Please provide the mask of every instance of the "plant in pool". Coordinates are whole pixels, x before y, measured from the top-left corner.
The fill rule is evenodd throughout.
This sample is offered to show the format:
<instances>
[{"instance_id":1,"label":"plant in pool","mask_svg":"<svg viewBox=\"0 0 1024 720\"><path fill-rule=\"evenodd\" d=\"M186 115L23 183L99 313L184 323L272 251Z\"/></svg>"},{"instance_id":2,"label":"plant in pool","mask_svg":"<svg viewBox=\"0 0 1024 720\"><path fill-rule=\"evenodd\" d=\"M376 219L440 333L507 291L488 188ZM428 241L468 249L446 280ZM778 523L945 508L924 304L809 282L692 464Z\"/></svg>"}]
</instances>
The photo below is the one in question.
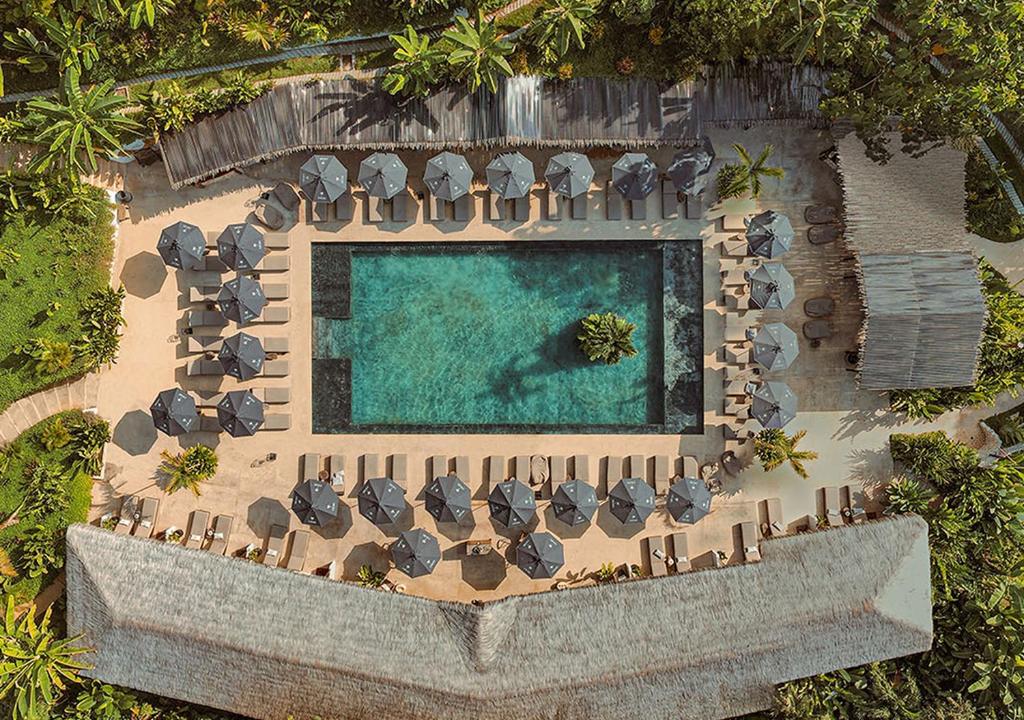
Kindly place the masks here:
<instances>
[{"instance_id":1,"label":"plant in pool","mask_svg":"<svg viewBox=\"0 0 1024 720\"><path fill-rule=\"evenodd\" d=\"M591 362L601 361L608 365L617 364L624 356L631 357L636 355L637 351L632 341L632 336L637 327L624 318L611 312L591 314L581 321L581 330L577 337L582 351Z\"/></svg>"},{"instance_id":2,"label":"plant in pool","mask_svg":"<svg viewBox=\"0 0 1024 720\"><path fill-rule=\"evenodd\" d=\"M379 589L383 584L385 580L385 573L376 571L369 565L361 565L357 574L357 581L360 586L370 588Z\"/></svg>"},{"instance_id":3,"label":"plant in pool","mask_svg":"<svg viewBox=\"0 0 1024 720\"><path fill-rule=\"evenodd\" d=\"M747 192L755 199L759 197L763 187L763 179L769 177L781 179L785 175L782 167L766 165L774 150L774 145L766 144L755 159L742 145L734 144L733 148L740 160L739 164L731 163L724 166L716 177L716 187L720 199L726 199L740 196Z\"/></svg>"},{"instance_id":4,"label":"plant in pool","mask_svg":"<svg viewBox=\"0 0 1024 720\"><path fill-rule=\"evenodd\" d=\"M801 450L797 449L797 445L806 436L806 431L802 430L790 436L780 429L770 428L761 431L755 438L755 452L765 471L771 471L787 462L798 475L805 479L809 477L804 466L804 461L817 459L818 455L815 451Z\"/></svg>"},{"instance_id":5,"label":"plant in pool","mask_svg":"<svg viewBox=\"0 0 1024 720\"><path fill-rule=\"evenodd\" d=\"M204 445L197 445L186 449L184 452L173 455L166 450L161 453L163 460L159 470L166 476L165 492L170 494L184 488L190 489L198 498L200 494L200 483L214 476L217 470L218 460L214 450Z\"/></svg>"}]
</instances>

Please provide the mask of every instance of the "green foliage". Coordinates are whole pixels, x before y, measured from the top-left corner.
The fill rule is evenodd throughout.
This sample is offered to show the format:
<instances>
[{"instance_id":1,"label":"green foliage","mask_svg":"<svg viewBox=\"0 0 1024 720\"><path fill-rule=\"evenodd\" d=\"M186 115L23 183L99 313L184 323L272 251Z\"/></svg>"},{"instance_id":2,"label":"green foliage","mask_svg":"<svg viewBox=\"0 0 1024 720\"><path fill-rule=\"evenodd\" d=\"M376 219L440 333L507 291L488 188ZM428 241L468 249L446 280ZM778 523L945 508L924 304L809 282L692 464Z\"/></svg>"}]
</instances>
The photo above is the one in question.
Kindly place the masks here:
<instances>
[{"instance_id":1,"label":"green foliage","mask_svg":"<svg viewBox=\"0 0 1024 720\"><path fill-rule=\"evenodd\" d=\"M66 511L69 503L65 473L63 469L47 463L41 463L34 468L27 479L24 505L22 512L28 517L42 519L50 515ZM48 427L63 426L61 418L56 418Z\"/></svg>"},{"instance_id":2,"label":"green foliage","mask_svg":"<svg viewBox=\"0 0 1024 720\"><path fill-rule=\"evenodd\" d=\"M886 512L893 514L915 513L922 515L926 515L936 495L933 491L921 484L916 478L901 477L893 480L886 489Z\"/></svg>"},{"instance_id":3,"label":"green foliage","mask_svg":"<svg viewBox=\"0 0 1024 720\"><path fill-rule=\"evenodd\" d=\"M370 588L380 588L383 584L386 578L386 573L375 571L372 566L363 564L359 569L357 573L357 581L360 586Z\"/></svg>"},{"instance_id":4,"label":"green foliage","mask_svg":"<svg viewBox=\"0 0 1024 720\"><path fill-rule=\"evenodd\" d=\"M50 626L50 609L36 622L34 605L20 619L15 616L13 596L8 596L3 632L0 636L0 655L5 659L0 665L0 700L11 698L12 720L37 720L48 717L51 709L57 702L68 685L78 681L80 671L91 667L77 658L88 650L77 645L81 637L61 639Z\"/></svg>"},{"instance_id":5,"label":"green foliage","mask_svg":"<svg viewBox=\"0 0 1024 720\"><path fill-rule=\"evenodd\" d=\"M585 48L585 36L590 32L597 9L597 0L553 0L553 2L536 17L530 26L529 31L536 44L540 48L545 61L549 63L556 63L568 53L571 45L581 50Z\"/></svg>"},{"instance_id":6,"label":"green foliage","mask_svg":"<svg viewBox=\"0 0 1024 720\"><path fill-rule=\"evenodd\" d=\"M650 21L658 0L610 0L609 5L612 14L619 20L628 25L643 25Z\"/></svg>"},{"instance_id":7,"label":"green foliage","mask_svg":"<svg viewBox=\"0 0 1024 720\"><path fill-rule=\"evenodd\" d=\"M90 367L96 367L114 362L120 342L120 329L125 323L121 310L125 295L125 289L123 285L117 288L105 287L91 293L82 305L81 314L83 334L75 349L79 356L84 357Z\"/></svg>"},{"instance_id":8,"label":"green foliage","mask_svg":"<svg viewBox=\"0 0 1024 720\"><path fill-rule=\"evenodd\" d=\"M198 498L200 494L200 486L201 482L213 477L217 470L218 460L214 451L209 447L202 445L195 445L178 454L174 455L165 450L161 454L163 461L160 470L166 477L165 492L170 494L184 488L190 489Z\"/></svg>"},{"instance_id":9,"label":"green foliage","mask_svg":"<svg viewBox=\"0 0 1024 720\"><path fill-rule=\"evenodd\" d=\"M192 122L248 104L268 91L272 85L268 83L257 83L241 72L232 74L221 88L216 90L202 89L195 92L187 92L175 81L170 81L163 90L153 89L139 94L136 99L141 109L140 120L156 134L180 130Z\"/></svg>"},{"instance_id":10,"label":"green foliage","mask_svg":"<svg viewBox=\"0 0 1024 720\"><path fill-rule=\"evenodd\" d=\"M998 180L1007 176L1004 169L999 173L994 172L977 147L973 147L968 156L965 188L968 227L970 231L997 242L1011 242L1024 238L1024 221L1010 202Z\"/></svg>"},{"instance_id":11,"label":"green foliage","mask_svg":"<svg viewBox=\"0 0 1024 720\"><path fill-rule=\"evenodd\" d=\"M609 365L616 364L624 357L633 357L638 353L632 341L632 335L636 328L635 324L611 312L601 314L592 314L581 320L581 332L576 336L582 351L591 362L601 361Z\"/></svg>"},{"instance_id":12,"label":"green foliage","mask_svg":"<svg viewBox=\"0 0 1024 720\"><path fill-rule=\"evenodd\" d=\"M103 419L93 415L80 415L70 428L71 440L69 444L73 459L74 467L90 475L97 475L100 469L100 465L103 447L111 440L109 424Z\"/></svg>"},{"instance_id":13,"label":"green foliage","mask_svg":"<svg viewBox=\"0 0 1024 720\"><path fill-rule=\"evenodd\" d=\"M482 11L478 10L475 20L472 24L462 16L457 17L455 27L444 32L443 37L453 48L448 57L448 61L456 77L465 80L469 91L476 91L481 85L496 93L498 77L502 75L512 76L512 70L506 58L514 49L512 44L501 37L501 32L493 22L485 20Z\"/></svg>"},{"instance_id":14,"label":"green foliage","mask_svg":"<svg viewBox=\"0 0 1024 720\"><path fill-rule=\"evenodd\" d=\"M88 681L79 691L73 701L69 705L67 713L76 720L120 720L134 717L138 702L134 695L123 689L95 681Z\"/></svg>"},{"instance_id":15,"label":"green foliage","mask_svg":"<svg viewBox=\"0 0 1024 720\"><path fill-rule=\"evenodd\" d=\"M783 42L781 49L792 50L793 62L799 64L812 55L818 63L833 62L847 59L853 53L853 43L869 20L876 5L876 0L792 0L794 26Z\"/></svg>"},{"instance_id":16,"label":"green foliage","mask_svg":"<svg viewBox=\"0 0 1024 720\"><path fill-rule=\"evenodd\" d=\"M784 171L781 167L769 166L767 162L774 151L774 146L770 144L765 145L756 159L741 145L735 143L732 147L739 157L741 164L728 164L721 169L716 177L716 186L720 200L739 196L747 192L754 198L758 198L762 190L763 179L768 177L781 179L784 175Z\"/></svg>"},{"instance_id":17,"label":"green foliage","mask_svg":"<svg viewBox=\"0 0 1024 720\"><path fill-rule=\"evenodd\" d=\"M982 259L978 267L988 315L979 351L977 380L973 386L957 388L902 390L890 392L890 407L897 412L903 412L913 418L932 419L946 411L977 405L992 405L999 394L1006 391L1016 396L1024 382L1024 297L1014 288L988 263Z\"/></svg>"},{"instance_id":18,"label":"green foliage","mask_svg":"<svg viewBox=\"0 0 1024 720\"><path fill-rule=\"evenodd\" d=\"M38 524L31 527L24 532L17 553L15 563L20 573L30 578L37 578L63 567L64 559L63 541L60 536L43 525Z\"/></svg>"},{"instance_id":19,"label":"green foliage","mask_svg":"<svg viewBox=\"0 0 1024 720\"><path fill-rule=\"evenodd\" d=\"M594 575L596 580L599 582L609 582L615 579L615 564L611 562L606 562L601 565Z\"/></svg>"},{"instance_id":20,"label":"green foliage","mask_svg":"<svg viewBox=\"0 0 1024 720\"><path fill-rule=\"evenodd\" d=\"M57 375L69 369L73 365L74 357L70 343L63 341L56 341L45 338L34 338L25 345L23 351L38 377L43 377Z\"/></svg>"},{"instance_id":21,"label":"green foliage","mask_svg":"<svg viewBox=\"0 0 1024 720\"><path fill-rule=\"evenodd\" d=\"M804 461L818 459L817 452L796 449L798 445L807 432L802 430L790 436L780 429L763 429L755 438L755 452L765 471L772 471L787 461L794 471L802 478L807 479L808 475L804 465Z\"/></svg>"},{"instance_id":22,"label":"green foliage","mask_svg":"<svg viewBox=\"0 0 1024 720\"><path fill-rule=\"evenodd\" d=\"M402 93L413 96L424 97L429 95L433 86L440 80L439 71L444 61L443 53L438 47L432 44L427 34L420 34L412 27L407 25L403 34L393 34L389 36L392 43L395 47L393 57L395 62L389 69L383 81L384 90L393 95Z\"/></svg>"}]
</instances>

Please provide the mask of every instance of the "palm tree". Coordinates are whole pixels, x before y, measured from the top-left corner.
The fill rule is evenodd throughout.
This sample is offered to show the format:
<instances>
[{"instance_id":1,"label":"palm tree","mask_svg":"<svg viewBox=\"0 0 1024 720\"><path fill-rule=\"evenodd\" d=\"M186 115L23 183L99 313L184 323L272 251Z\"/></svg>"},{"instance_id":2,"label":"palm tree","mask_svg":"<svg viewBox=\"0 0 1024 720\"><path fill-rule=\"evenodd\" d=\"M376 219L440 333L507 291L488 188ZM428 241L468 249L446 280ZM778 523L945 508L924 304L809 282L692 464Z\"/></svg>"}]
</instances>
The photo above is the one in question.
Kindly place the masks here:
<instances>
[{"instance_id":1,"label":"palm tree","mask_svg":"<svg viewBox=\"0 0 1024 720\"><path fill-rule=\"evenodd\" d=\"M72 67L65 75L59 98L55 101L42 97L37 97L29 101L26 126L34 142L45 147L34 156L29 166L35 172L43 172L61 164L72 182L77 183L81 174L86 171L95 172L97 168L97 156L108 156L117 153L122 148L121 135L133 135L141 126L122 112L127 104L127 99L111 92L112 82L108 80L85 91L79 85L79 73Z\"/></svg>"},{"instance_id":2,"label":"palm tree","mask_svg":"<svg viewBox=\"0 0 1024 720\"><path fill-rule=\"evenodd\" d=\"M478 10L477 17L472 25L463 16L456 17L456 28L446 30L442 37L456 47L449 55L449 62L455 69L457 76L465 78L470 91L475 91L483 84L493 92L497 90L498 75L512 76L513 72L506 58L513 50L513 45L502 38L496 25L492 22L484 20L482 9Z\"/></svg>"},{"instance_id":3,"label":"palm tree","mask_svg":"<svg viewBox=\"0 0 1024 720\"><path fill-rule=\"evenodd\" d=\"M720 198L724 199L739 196L748 190L753 198L759 198L762 188L762 180L766 177L780 178L784 177L784 171L782 167L768 166L766 163L774 151L774 145L766 144L755 160L742 145L734 144L733 148L739 157L741 164L729 164L724 166L717 177L716 182Z\"/></svg>"},{"instance_id":4,"label":"palm tree","mask_svg":"<svg viewBox=\"0 0 1024 720\"><path fill-rule=\"evenodd\" d=\"M555 0L554 4L535 18L530 29L542 51L546 61L554 62L564 57L568 52L571 44L575 44L580 50L585 47L584 35L589 32L597 9L596 0Z\"/></svg>"},{"instance_id":5,"label":"palm tree","mask_svg":"<svg viewBox=\"0 0 1024 720\"><path fill-rule=\"evenodd\" d=\"M0 657L4 658L0 674L0 701L12 697L7 705L12 709L12 720L24 720L49 716L49 710L58 700L67 683L78 683L79 671L91 668L75 658L89 650L76 645L81 636L59 640L50 627L50 609L47 609L40 621L36 621L34 604L19 620L15 616L13 595L8 595L3 634L0 638Z\"/></svg>"},{"instance_id":6,"label":"palm tree","mask_svg":"<svg viewBox=\"0 0 1024 720\"><path fill-rule=\"evenodd\" d=\"M50 340L45 338L36 338L31 341L26 351L29 356L34 362L34 369L37 376L55 375L71 367L74 360L74 356L71 345L67 342Z\"/></svg>"},{"instance_id":7,"label":"palm tree","mask_svg":"<svg viewBox=\"0 0 1024 720\"><path fill-rule=\"evenodd\" d=\"M801 478L808 479L808 474L802 461L818 459L818 454L812 451L798 450L797 446L806 434L806 431L800 431L791 436L787 436L781 429L767 429L760 432L755 439L755 452L765 471L770 471L787 462Z\"/></svg>"},{"instance_id":8,"label":"palm tree","mask_svg":"<svg viewBox=\"0 0 1024 720\"><path fill-rule=\"evenodd\" d=\"M403 34L392 34L389 39L395 46L393 57L396 62L389 70L383 82L384 89L391 94L405 93L422 97L429 95L431 86L437 79L437 67L443 58L440 49L431 45L429 36L425 34L421 35L411 26L407 25Z\"/></svg>"},{"instance_id":9,"label":"palm tree","mask_svg":"<svg viewBox=\"0 0 1024 720\"><path fill-rule=\"evenodd\" d=\"M814 56L818 63L824 63L826 55L825 42L829 35L851 38L857 37L863 24L870 16L870 6L861 0L795 0L796 28L784 39L781 49L793 48L793 63L801 63L806 58L811 48L814 47ZM850 54L846 51L840 54Z\"/></svg>"},{"instance_id":10,"label":"palm tree","mask_svg":"<svg viewBox=\"0 0 1024 720\"><path fill-rule=\"evenodd\" d=\"M591 362L601 361L609 365L618 363L624 355L630 357L637 355L637 351L632 342L632 334L637 327L624 318L608 311L603 314L592 314L581 321L581 331L577 338L584 353Z\"/></svg>"},{"instance_id":11,"label":"palm tree","mask_svg":"<svg viewBox=\"0 0 1024 720\"><path fill-rule=\"evenodd\" d=\"M183 453L173 455L166 450L161 453L163 461L160 469L168 480L164 491L170 494L186 487L196 496L200 496L200 483L210 478L216 473L218 462L217 456L211 448L201 445L197 445L186 449Z\"/></svg>"}]
</instances>

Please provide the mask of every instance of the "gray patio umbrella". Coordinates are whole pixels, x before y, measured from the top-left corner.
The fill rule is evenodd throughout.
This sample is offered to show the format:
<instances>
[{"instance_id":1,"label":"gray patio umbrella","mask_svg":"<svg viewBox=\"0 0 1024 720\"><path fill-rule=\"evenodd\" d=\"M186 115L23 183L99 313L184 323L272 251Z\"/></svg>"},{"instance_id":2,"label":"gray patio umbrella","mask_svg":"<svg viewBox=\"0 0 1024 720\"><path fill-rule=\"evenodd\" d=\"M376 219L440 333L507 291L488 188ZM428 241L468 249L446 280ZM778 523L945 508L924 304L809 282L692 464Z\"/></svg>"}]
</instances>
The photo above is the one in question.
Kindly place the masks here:
<instances>
[{"instance_id":1,"label":"gray patio umbrella","mask_svg":"<svg viewBox=\"0 0 1024 720\"><path fill-rule=\"evenodd\" d=\"M415 529L402 532L399 537L391 546L391 553L392 559L398 569L408 576L414 578L429 574L433 571L441 558L441 554L438 541L432 534L422 529Z\"/></svg>"},{"instance_id":2,"label":"gray patio umbrella","mask_svg":"<svg viewBox=\"0 0 1024 720\"><path fill-rule=\"evenodd\" d=\"M243 324L250 322L259 317L267 302L261 286L258 282L247 276L241 276L224 283L218 295L217 301L223 315L228 319Z\"/></svg>"},{"instance_id":3,"label":"gray patio umbrella","mask_svg":"<svg viewBox=\"0 0 1024 720\"><path fill-rule=\"evenodd\" d=\"M795 418L797 409L797 399L795 395L786 383L777 381L767 381L762 383L753 391L750 415L759 422L765 429L780 429L786 425Z\"/></svg>"},{"instance_id":4,"label":"gray patio umbrella","mask_svg":"<svg viewBox=\"0 0 1024 720\"><path fill-rule=\"evenodd\" d=\"M614 187L626 200L642 200L655 190L658 177L658 168L646 153L625 153L612 165L612 182Z\"/></svg>"},{"instance_id":5,"label":"gray patio umbrella","mask_svg":"<svg viewBox=\"0 0 1024 720\"><path fill-rule=\"evenodd\" d=\"M551 534L547 532L535 532L527 535L516 548L516 565L532 579L552 578L564 566L564 552L562 544Z\"/></svg>"},{"instance_id":6,"label":"gray patio umbrella","mask_svg":"<svg viewBox=\"0 0 1024 720\"><path fill-rule=\"evenodd\" d=\"M338 496L328 483L317 480L306 480L291 492L292 509L303 524L322 527L338 517L340 504Z\"/></svg>"},{"instance_id":7,"label":"gray patio umbrella","mask_svg":"<svg viewBox=\"0 0 1024 720\"><path fill-rule=\"evenodd\" d=\"M488 499L489 510L491 518L508 528L514 528L527 525L533 520L536 514L536 502L534 492L520 481L512 479L497 484L490 492Z\"/></svg>"},{"instance_id":8,"label":"gray patio umbrella","mask_svg":"<svg viewBox=\"0 0 1024 720\"><path fill-rule=\"evenodd\" d=\"M454 475L436 477L427 487L425 491L425 506L428 513L434 517L437 522L452 523L469 525L473 524L470 490L464 482Z\"/></svg>"},{"instance_id":9,"label":"gray patio umbrella","mask_svg":"<svg viewBox=\"0 0 1024 720\"><path fill-rule=\"evenodd\" d=\"M217 406L217 414L219 423L224 430L233 437L244 437L254 435L264 423L264 410L263 403L249 390L234 390L226 393Z\"/></svg>"},{"instance_id":10,"label":"gray patio umbrella","mask_svg":"<svg viewBox=\"0 0 1024 720\"><path fill-rule=\"evenodd\" d=\"M162 432L171 436L175 436L190 432L198 428L199 418L194 399L178 387L160 392L150 407L152 419L155 427Z\"/></svg>"},{"instance_id":11,"label":"gray patio umbrella","mask_svg":"<svg viewBox=\"0 0 1024 720\"><path fill-rule=\"evenodd\" d=\"M301 189L310 200L317 203L329 203L334 202L348 191L348 173L346 168L334 155L312 155L300 168L299 177L299 184Z\"/></svg>"},{"instance_id":12,"label":"gray patio umbrella","mask_svg":"<svg viewBox=\"0 0 1024 720\"><path fill-rule=\"evenodd\" d=\"M674 519L678 522L692 524L709 514L711 503L711 493L703 480L691 477L687 477L679 480L670 487L666 502L667 508Z\"/></svg>"},{"instance_id":13,"label":"gray patio umbrella","mask_svg":"<svg viewBox=\"0 0 1024 720\"><path fill-rule=\"evenodd\" d=\"M527 196L536 179L533 163L519 152L500 153L489 163L486 169L487 182L490 189L504 199L515 199Z\"/></svg>"},{"instance_id":14,"label":"gray patio umbrella","mask_svg":"<svg viewBox=\"0 0 1024 720\"><path fill-rule=\"evenodd\" d=\"M551 504L556 518L571 526L577 526L591 521L598 508L598 502L595 489L584 481L574 480L560 483L551 500Z\"/></svg>"},{"instance_id":15,"label":"gray patio umbrella","mask_svg":"<svg viewBox=\"0 0 1024 720\"><path fill-rule=\"evenodd\" d=\"M185 222L179 221L161 231L158 241L157 248L160 255L166 265L178 269L202 270L205 266L204 256L206 251L206 243L202 231L196 226Z\"/></svg>"},{"instance_id":16,"label":"gray patio umbrella","mask_svg":"<svg viewBox=\"0 0 1024 720\"><path fill-rule=\"evenodd\" d=\"M779 263L767 263L758 267L749 277L751 303L761 309L784 309L795 297L795 288L793 278L783 265Z\"/></svg>"},{"instance_id":17,"label":"gray patio umbrella","mask_svg":"<svg viewBox=\"0 0 1024 720\"><path fill-rule=\"evenodd\" d=\"M710 170L715 154L709 138L705 137L702 145L683 149L675 154L667 172L678 192L693 195L697 195L704 191L710 178Z\"/></svg>"},{"instance_id":18,"label":"gray patio umbrella","mask_svg":"<svg viewBox=\"0 0 1024 720\"><path fill-rule=\"evenodd\" d=\"M367 480L359 490L357 501L360 514L378 526L395 522L407 507L403 491L391 478L381 477Z\"/></svg>"},{"instance_id":19,"label":"gray patio umbrella","mask_svg":"<svg viewBox=\"0 0 1024 720\"><path fill-rule=\"evenodd\" d=\"M545 173L545 177L552 191L569 198L574 198L586 192L593 180L594 170L588 158L584 155L573 152L564 152L550 158Z\"/></svg>"},{"instance_id":20,"label":"gray patio umbrella","mask_svg":"<svg viewBox=\"0 0 1024 720\"><path fill-rule=\"evenodd\" d=\"M753 359L768 370L782 370L790 366L799 353L797 335L789 327L782 323L767 323L758 330L753 339Z\"/></svg>"},{"instance_id":21,"label":"gray patio umbrella","mask_svg":"<svg viewBox=\"0 0 1024 720\"><path fill-rule=\"evenodd\" d=\"M434 196L443 200L453 201L467 194L473 179L473 172L464 156L446 151L431 158L427 161L423 179L425 184Z\"/></svg>"},{"instance_id":22,"label":"gray patio umbrella","mask_svg":"<svg viewBox=\"0 0 1024 720\"><path fill-rule=\"evenodd\" d=\"M788 217L773 210L768 210L751 218L746 228L746 240L752 254L767 258L776 258L789 250L794 239L795 233Z\"/></svg>"},{"instance_id":23,"label":"gray patio umbrella","mask_svg":"<svg viewBox=\"0 0 1024 720\"><path fill-rule=\"evenodd\" d=\"M626 478L619 481L609 493L609 503L611 513L624 524L643 523L655 509L655 498L654 489L642 479L636 478Z\"/></svg>"},{"instance_id":24,"label":"gray patio umbrella","mask_svg":"<svg viewBox=\"0 0 1024 720\"><path fill-rule=\"evenodd\" d=\"M261 373L266 359L266 353L259 338L253 336L243 332L239 332L223 341L218 357L225 374L241 380L249 380Z\"/></svg>"},{"instance_id":25,"label":"gray patio umbrella","mask_svg":"<svg viewBox=\"0 0 1024 720\"><path fill-rule=\"evenodd\" d=\"M263 234L251 223L235 223L227 226L217 239L217 248L220 259L231 269L240 271L254 269L266 255L266 248Z\"/></svg>"},{"instance_id":26,"label":"gray patio umbrella","mask_svg":"<svg viewBox=\"0 0 1024 720\"><path fill-rule=\"evenodd\" d=\"M407 180L408 170L396 154L377 152L364 159L360 165L358 180L371 197L390 199L405 189Z\"/></svg>"}]
</instances>

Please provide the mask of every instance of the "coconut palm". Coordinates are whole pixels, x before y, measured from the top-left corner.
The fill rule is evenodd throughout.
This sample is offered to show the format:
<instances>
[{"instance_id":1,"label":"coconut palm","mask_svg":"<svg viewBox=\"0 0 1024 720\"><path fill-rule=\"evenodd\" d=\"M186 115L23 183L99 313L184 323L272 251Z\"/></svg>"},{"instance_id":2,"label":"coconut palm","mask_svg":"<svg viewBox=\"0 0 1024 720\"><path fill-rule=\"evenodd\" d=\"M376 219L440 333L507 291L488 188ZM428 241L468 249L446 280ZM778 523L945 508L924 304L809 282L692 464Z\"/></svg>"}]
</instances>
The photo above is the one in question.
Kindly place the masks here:
<instances>
[{"instance_id":1,"label":"coconut palm","mask_svg":"<svg viewBox=\"0 0 1024 720\"><path fill-rule=\"evenodd\" d=\"M497 26L491 21L485 21L482 10L478 10L477 17L472 25L462 16L456 17L456 27L445 31L442 37L454 46L454 50L449 54L449 63L455 70L457 76L465 79L470 91L476 91L482 84L495 93L499 75L511 76L513 72L506 58L513 50L513 45L502 38Z\"/></svg>"},{"instance_id":2,"label":"coconut palm","mask_svg":"<svg viewBox=\"0 0 1024 720\"><path fill-rule=\"evenodd\" d=\"M741 145L734 143L733 148L739 157L740 164L729 164L722 168L717 177L716 182L720 198L724 199L739 196L748 190L753 198L759 198L762 188L762 182L764 177L780 178L784 177L784 168L773 166L768 166L767 162L774 151L774 146L770 144L765 145L756 159Z\"/></svg>"},{"instance_id":3,"label":"coconut palm","mask_svg":"<svg viewBox=\"0 0 1024 720\"><path fill-rule=\"evenodd\" d=\"M582 350L591 362L601 361L609 365L618 363L623 356L633 357L638 353L632 342L632 334L637 327L624 318L608 311L603 314L592 314L582 320L581 332L577 337Z\"/></svg>"},{"instance_id":4,"label":"coconut palm","mask_svg":"<svg viewBox=\"0 0 1024 720\"><path fill-rule=\"evenodd\" d=\"M407 25L403 34L392 34L389 39L395 46L394 56L395 63L389 70L383 81L383 88L391 94L405 93L411 95L423 97L429 95L431 86L437 79L437 70L442 58L442 53L439 48L431 45L429 35L420 34L412 27Z\"/></svg>"},{"instance_id":5,"label":"coconut palm","mask_svg":"<svg viewBox=\"0 0 1024 720\"><path fill-rule=\"evenodd\" d=\"M217 456L211 448L201 445L197 445L186 449L184 452L173 455L166 450L161 453L163 460L160 470L168 478L164 491L170 494L184 488L190 489L194 495L199 496L201 482L210 478L216 473L218 462Z\"/></svg>"},{"instance_id":6,"label":"coconut palm","mask_svg":"<svg viewBox=\"0 0 1024 720\"><path fill-rule=\"evenodd\" d=\"M573 44L582 50L585 46L584 35L589 32L597 9L596 0L556 0L553 4L536 17L530 27L530 31L543 53L545 60L551 62L557 61L566 55Z\"/></svg>"},{"instance_id":7,"label":"coconut palm","mask_svg":"<svg viewBox=\"0 0 1024 720\"><path fill-rule=\"evenodd\" d=\"M141 126L122 112L127 103L126 99L111 92L112 81L107 81L83 91L79 84L79 72L72 67L65 74L58 100L37 97L29 101L26 127L33 142L44 146L32 159L29 168L40 173L62 165L70 180L76 183L83 172L95 172L97 168L97 156L108 156L117 153L122 145L121 136L134 134Z\"/></svg>"},{"instance_id":8,"label":"coconut palm","mask_svg":"<svg viewBox=\"0 0 1024 720\"><path fill-rule=\"evenodd\" d=\"M808 474L803 464L804 461L818 459L818 454L812 451L798 450L797 446L802 439L806 435L806 431L800 431L791 436L779 429L767 429L760 432L755 439L755 452L765 471L770 471L787 462L798 475L804 479L808 478Z\"/></svg>"}]
</instances>

